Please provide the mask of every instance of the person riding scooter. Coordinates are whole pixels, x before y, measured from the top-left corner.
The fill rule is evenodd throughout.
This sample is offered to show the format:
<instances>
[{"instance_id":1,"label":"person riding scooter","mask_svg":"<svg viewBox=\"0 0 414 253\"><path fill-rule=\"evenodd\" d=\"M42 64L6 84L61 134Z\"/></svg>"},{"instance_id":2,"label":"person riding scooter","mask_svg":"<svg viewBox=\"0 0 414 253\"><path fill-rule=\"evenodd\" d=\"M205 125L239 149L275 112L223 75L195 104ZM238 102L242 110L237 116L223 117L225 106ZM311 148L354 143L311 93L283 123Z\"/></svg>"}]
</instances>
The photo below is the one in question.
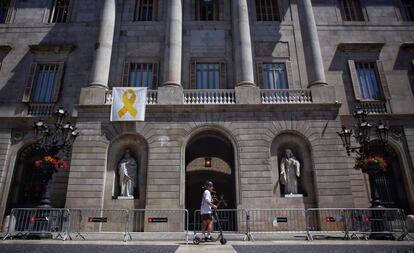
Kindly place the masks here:
<instances>
[{"instance_id":1,"label":"person riding scooter","mask_svg":"<svg viewBox=\"0 0 414 253\"><path fill-rule=\"evenodd\" d=\"M217 209L217 206L213 204L212 199L211 193L213 190L213 184L210 180L205 183L205 190L202 196L201 205L202 227L202 232L205 241L213 241L212 236L211 238L211 233L213 229L213 219L212 214L213 210L211 209ZM206 234L207 231L207 236Z\"/></svg>"}]
</instances>

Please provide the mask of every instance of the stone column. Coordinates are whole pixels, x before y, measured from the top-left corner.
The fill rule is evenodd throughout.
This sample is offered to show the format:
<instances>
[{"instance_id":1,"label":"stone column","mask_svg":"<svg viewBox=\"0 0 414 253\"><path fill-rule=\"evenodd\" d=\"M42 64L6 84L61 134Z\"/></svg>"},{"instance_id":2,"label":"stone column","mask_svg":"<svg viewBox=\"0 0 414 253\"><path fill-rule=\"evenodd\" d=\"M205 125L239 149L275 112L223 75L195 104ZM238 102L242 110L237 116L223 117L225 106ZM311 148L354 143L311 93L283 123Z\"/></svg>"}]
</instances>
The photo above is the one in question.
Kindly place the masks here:
<instances>
[{"instance_id":1,"label":"stone column","mask_svg":"<svg viewBox=\"0 0 414 253\"><path fill-rule=\"evenodd\" d=\"M105 97L105 91L108 87L108 80L109 76L113 42L115 26L116 10L116 0L104 0L101 13L101 17L99 25L99 33L97 42L95 48L96 48L91 72L90 82L87 88L83 88L81 92L80 104L103 104Z\"/></svg>"},{"instance_id":2,"label":"stone column","mask_svg":"<svg viewBox=\"0 0 414 253\"><path fill-rule=\"evenodd\" d=\"M183 93L181 83L182 47L182 27L183 23L182 4L182 0L167 0L167 4L166 29L164 59L163 82L162 87L159 88L158 95L159 104L178 104L182 103L182 99Z\"/></svg>"},{"instance_id":3,"label":"stone column","mask_svg":"<svg viewBox=\"0 0 414 253\"><path fill-rule=\"evenodd\" d=\"M233 26L233 44L234 62L236 77L236 99L237 103L259 103L260 96L258 88L255 86L254 82L252 50L248 8L247 0L232 0L232 10L233 16L232 20Z\"/></svg>"},{"instance_id":4,"label":"stone column","mask_svg":"<svg viewBox=\"0 0 414 253\"><path fill-rule=\"evenodd\" d=\"M304 0L302 1L298 1L299 7L302 9L299 16L301 20L302 30L301 28L304 39L304 45L308 59L307 60L309 83L309 88L313 86L322 86L327 85L325 75L322 56L319 41L315 20L313 12L311 0Z\"/></svg>"}]
</instances>

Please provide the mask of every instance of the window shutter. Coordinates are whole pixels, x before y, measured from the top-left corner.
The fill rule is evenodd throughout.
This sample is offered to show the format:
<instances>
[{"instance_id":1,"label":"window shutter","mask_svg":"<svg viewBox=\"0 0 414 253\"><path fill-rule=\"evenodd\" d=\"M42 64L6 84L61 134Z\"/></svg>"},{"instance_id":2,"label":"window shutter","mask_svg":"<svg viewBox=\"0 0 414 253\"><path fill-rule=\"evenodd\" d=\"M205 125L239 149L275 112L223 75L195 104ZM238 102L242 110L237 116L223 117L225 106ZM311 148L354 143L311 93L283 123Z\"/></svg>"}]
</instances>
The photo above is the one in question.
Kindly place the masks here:
<instances>
[{"instance_id":1,"label":"window shutter","mask_svg":"<svg viewBox=\"0 0 414 253\"><path fill-rule=\"evenodd\" d=\"M33 88L34 80L36 75L37 63L32 63L30 67L30 70L26 85L23 96L22 101L23 102L30 102L32 89Z\"/></svg>"},{"instance_id":2,"label":"window shutter","mask_svg":"<svg viewBox=\"0 0 414 253\"><path fill-rule=\"evenodd\" d=\"M226 75L226 66L224 62L221 62L220 65L220 87L218 88L222 89L226 89L227 88Z\"/></svg>"},{"instance_id":3,"label":"window shutter","mask_svg":"<svg viewBox=\"0 0 414 253\"><path fill-rule=\"evenodd\" d=\"M190 85L189 89L195 89L196 85L196 61L193 61L190 66Z\"/></svg>"},{"instance_id":4,"label":"window shutter","mask_svg":"<svg viewBox=\"0 0 414 253\"><path fill-rule=\"evenodd\" d=\"M153 80L152 89L155 90L158 88L158 63L153 63Z\"/></svg>"},{"instance_id":5,"label":"window shutter","mask_svg":"<svg viewBox=\"0 0 414 253\"><path fill-rule=\"evenodd\" d=\"M122 86L125 87L129 87L129 80L130 66L131 66L130 62L125 62L124 64L122 80Z\"/></svg>"},{"instance_id":6,"label":"window shutter","mask_svg":"<svg viewBox=\"0 0 414 253\"><path fill-rule=\"evenodd\" d=\"M263 89L263 64L262 62L258 62L256 66L257 70L257 77L258 87L261 89Z\"/></svg>"},{"instance_id":7,"label":"window shutter","mask_svg":"<svg viewBox=\"0 0 414 253\"><path fill-rule=\"evenodd\" d=\"M58 66L58 73L57 78L55 81L53 92L53 96L51 102L56 103L58 100L60 92L61 87L63 82L64 66L64 62L61 62L57 64Z\"/></svg>"},{"instance_id":8,"label":"window shutter","mask_svg":"<svg viewBox=\"0 0 414 253\"><path fill-rule=\"evenodd\" d=\"M290 87L293 87L294 83L292 69L291 61L286 61L285 66L286 72L287 84L287 88L290 89Z\"/></svg>"},{"instance_id":9,"label":"window shutter","mask_svg":"<svg viewBox=\"0 0 414 253\"><path fill-rule=\"evenodd\" d=\"M385 100L390 100L391 97L390 94L386 77L382 62L383 61L377 60L376 63L376 65L378 73L379 80L382 87L382 89Z\"/></svg>"},{"instance_id":10,"label":"window shutter","mask_svg":"<svg viewBox=\"0 0 414 253\"><path fill-rule=\"evenodd\" d=\"M348 60L348 65L350 73L350 76L354 92L355 99L359 101L362 97L361 95L361 91L358 82L358 77L356 69L354 60Z\"/></svg>"}]
</instances>

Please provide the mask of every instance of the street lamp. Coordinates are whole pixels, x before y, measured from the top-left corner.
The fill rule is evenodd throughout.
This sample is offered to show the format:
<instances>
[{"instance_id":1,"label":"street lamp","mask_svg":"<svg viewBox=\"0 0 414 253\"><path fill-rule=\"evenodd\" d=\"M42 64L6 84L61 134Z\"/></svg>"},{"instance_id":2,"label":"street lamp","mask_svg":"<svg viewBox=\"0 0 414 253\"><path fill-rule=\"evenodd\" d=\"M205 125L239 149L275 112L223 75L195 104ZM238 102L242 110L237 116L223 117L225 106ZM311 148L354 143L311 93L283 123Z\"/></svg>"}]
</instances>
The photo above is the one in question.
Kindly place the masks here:
<instances>
[{"instance_id":1,"label":"street lamp","mask_svg":"<svg viewBox=\"0 0 414 253\"><path fill-rule=\"evenodd\" d=\"M356 153L358 159L365 159L371 156L375 155L372 150L370 146L370 142L371 131L373 126L367 121L367 113L365 109L357 108L353 114L353 116L357 121L355 129L349 129L342 125L342 131L337 133L340 137L349 157L351 153ZM380 173L381 171L378 166L366 169L364 172L368 174L370 178L371 194L371 199L372 207L381 207L380 201L375 182L375 174ZM387 143L388 135L388 127L380 120L375 131L380 142L386 147ZM357 146L351 146L351 136L353 136L359 145Z\"/></svg>"},{"instance_id":2,"label":"street lamp","mask_svg":"<svg viewBox=\"0 0 414 253\"><path fill-rule=\"evenodd\" d=\"M68 121L64 123L68 113L60 106L55 112L54 115L55 120L54 127L50 127L41 119L34 123L35 144L41 155L42 159L37 161L37 165L40 169L42 185L42 194L39 207L46 208L50 208L50 197L49 192L50 184L50 180L57 167L62 166L62 162L67 163L63 160L67 158L71 151L73 143L79 134L79 131Z\"/></svg>"}]
</instances>

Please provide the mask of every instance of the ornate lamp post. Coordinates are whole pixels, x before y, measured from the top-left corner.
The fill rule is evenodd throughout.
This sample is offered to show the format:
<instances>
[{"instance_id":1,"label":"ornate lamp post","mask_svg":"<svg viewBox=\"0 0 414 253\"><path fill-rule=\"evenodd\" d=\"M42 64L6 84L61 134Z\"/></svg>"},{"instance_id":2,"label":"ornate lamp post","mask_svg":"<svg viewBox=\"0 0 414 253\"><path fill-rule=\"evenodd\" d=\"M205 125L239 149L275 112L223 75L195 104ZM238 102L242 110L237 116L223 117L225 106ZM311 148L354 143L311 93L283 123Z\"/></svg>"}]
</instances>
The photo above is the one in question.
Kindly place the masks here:
<instances>
[{"instance_id":1,"label":"ornate lamp post","mask_svg":"<svg viewBox=\"0 0 414 253\"><path fill-rule=\"evenodd\" d=\"M342 126L342 131L337 133L340 137L342 141L343 145L346 149L348 155L349 157L352 152L357 154L357 160L368 160L369 157L375 156L371 147L370 135L371 135L372 126L367 120L367 112L363 109L357 108L353 115L357 122L354 130L348 129L344 126ZM372 208L378 208L382 207L381 204L380 197L378 193L375 181L375 175L382 172L381 168L379 167L378 163L368 163L365 167L361 168L363 172L369 174L369 179L371 191L371 200ZM380 120L376 128L376 133L378 138L385 148L387 144L388 132L388 127L384 125ZM359 145L355 147L351 146L351 136L353 136Z\"/></svg>"},{"instance_id":2,"label":"ornate lamp post","mask_svg":"<svg viewBox=\"0 0 414 253\"><path fill-rule=\"evenodd\" d=\"M42 195L39 207L46 208L50 208L50 196L49 192L50 184L50 180L56 169L67 165L65 161L70 153L74 142L79 133L76 128L72 125L70 121L65 122L68 113L60 106L54 113L55 121L53 129L50 127L41 119L34 123L34 130L37 149L39 149L41 154L42 160L38 161L38 166L40 169L42 185Z\"/></svg>"}]
</instances>

